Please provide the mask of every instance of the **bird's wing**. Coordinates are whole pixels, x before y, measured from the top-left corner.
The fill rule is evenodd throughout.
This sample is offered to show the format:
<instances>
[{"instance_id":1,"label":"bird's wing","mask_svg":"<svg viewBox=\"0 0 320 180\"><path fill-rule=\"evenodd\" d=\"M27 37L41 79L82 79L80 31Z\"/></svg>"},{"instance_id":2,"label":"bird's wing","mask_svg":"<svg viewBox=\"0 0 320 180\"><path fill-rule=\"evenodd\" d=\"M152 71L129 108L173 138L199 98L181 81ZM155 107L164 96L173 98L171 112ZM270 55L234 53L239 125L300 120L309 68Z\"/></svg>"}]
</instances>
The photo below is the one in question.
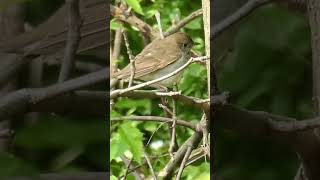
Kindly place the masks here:
<instances>
[{"instance_id":1,"label":"bird's wing","mask_svg":"<svg viewBox=\"0 0 320 180\"><path fill-rule=\"evenodd\" d=\"M165 43L160 46L161 47L155 48L151 45L152 46L147 46L142 52L135 57L135 78L138 78L165 67L179 59L182 54L180 53L180 49L178 49L178 47L167 48ZM131 73L131 65L129 64L123 69L114 74L113 77L117 77L119 79L126 79L130 77Z\"/></svg>"}]
</instances>

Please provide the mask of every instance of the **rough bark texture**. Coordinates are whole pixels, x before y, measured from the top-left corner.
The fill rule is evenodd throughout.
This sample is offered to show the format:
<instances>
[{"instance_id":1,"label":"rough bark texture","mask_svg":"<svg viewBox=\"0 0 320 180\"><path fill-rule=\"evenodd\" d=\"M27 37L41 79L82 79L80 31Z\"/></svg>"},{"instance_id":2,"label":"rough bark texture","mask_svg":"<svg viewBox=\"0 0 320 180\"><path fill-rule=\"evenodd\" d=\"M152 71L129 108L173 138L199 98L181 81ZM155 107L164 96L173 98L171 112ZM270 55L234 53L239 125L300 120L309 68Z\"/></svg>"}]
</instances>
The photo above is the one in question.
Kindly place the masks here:
<instances>
[{"instance_id":1,"label":"rough bark texture","mask_svg":"<svg viewBox=\"0 0 320 180\"><path fill-rule=\"evenodd\" d=\"M24 10L22 6L17 4L18 5L13 5L5 9L0 12L0 42L5 41L11 38L24 32ZM17 85L17 75L10 77L8 82L0 87L0 97L1 97L12 91L16 89ZM10 138L11 137L5 136L4 137L0 137L0 151L5 151L9 150ZM10 130L10 125L9 120L1 123L0 127L0 131L3 131ZM8 56L12 56L10 55L5 55Z\"/></svg>"},{"instance_id":2,"label":"rough bark texture","mask_svg":"<svg viewBox=\"0 0 320 180\"><path fill-rule=\"evenodd\" d=\"M312 60L313 82L313 92L314 112L315 116L320 116L320 38L320 1L316 0L307 0L307 6L309 23L311 31ZM312 137L307 136L303 137L302 135L300 142L297 147L299 149L305 149L299 153L303 163L303 167L302 169L308 180L313 180L320 179L320 173L319 169L320 165L320 158L319 154L320 150L319 133L319 129L316 129L312 135ZM304 147L305 141L312 142L305 147L308 147L308 150Z\"/></svg>"}]
</instances>

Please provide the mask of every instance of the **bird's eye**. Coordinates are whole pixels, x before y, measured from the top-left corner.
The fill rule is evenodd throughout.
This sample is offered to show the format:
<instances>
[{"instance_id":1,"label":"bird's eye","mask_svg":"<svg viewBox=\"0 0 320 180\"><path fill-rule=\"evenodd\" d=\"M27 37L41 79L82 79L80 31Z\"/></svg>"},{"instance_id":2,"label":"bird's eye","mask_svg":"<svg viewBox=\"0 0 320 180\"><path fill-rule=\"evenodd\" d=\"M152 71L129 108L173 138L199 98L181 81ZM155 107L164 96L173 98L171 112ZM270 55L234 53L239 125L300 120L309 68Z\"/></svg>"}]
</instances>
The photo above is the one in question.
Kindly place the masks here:
<instances>
[{"instance_id":1,"label":"bird's eye","mask_svg":"<svg viewBox=\"0 0 320 180\"><path fill-rule=\"evenodd\" d=\"M186 48L187 47L187 43L183 43L183 48Z\"/></svg>"}]
</instances>

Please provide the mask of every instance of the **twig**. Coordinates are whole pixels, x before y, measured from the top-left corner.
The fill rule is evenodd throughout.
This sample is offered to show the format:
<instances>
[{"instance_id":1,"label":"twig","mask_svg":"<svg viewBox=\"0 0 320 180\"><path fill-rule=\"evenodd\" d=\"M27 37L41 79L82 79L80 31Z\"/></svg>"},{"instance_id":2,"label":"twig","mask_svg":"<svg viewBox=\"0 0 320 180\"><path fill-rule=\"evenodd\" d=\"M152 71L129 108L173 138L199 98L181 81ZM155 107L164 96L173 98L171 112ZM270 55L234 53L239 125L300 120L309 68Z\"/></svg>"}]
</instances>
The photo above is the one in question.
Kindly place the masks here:
<instances>
[{"instance_id":1,"label":"twig","mask_svg":"<svg viewBox=\"0 0 320 180\"><path fill-rule=\"evenodd\" d=\"M192 151L192 147L190 145L187 149L187 150L183 159L180 166L176 179L179 180L180 180L183 171L186 166L186 164Z\"/></svg>"},{"instance_id":2,"label":"twig","mask_svg":"<svg viewBox=\"0 0 320 180\"><path fill-rule=\"evenodd\" d=\"M172 95L169 91L169 94L156 92L151 90L133 90L119 95L120 97L124 97L143 98L147 98L151 99L158 98L167 97L171 97L185 104L186 105L192 106L196 108L204 109L208 108L208 104L221 105L227 104L227 102L228 94L226 93L220 95L214 96L211 97L211 101L210 99L201 99L180 94L176 94Z\"/></svg>"},{"instance_id":3,"label":"twig","mask_svg":"<svg viewBox=\"0 0 320 180\"><path fill-rule=\"evenodd\" d=\"M0 99L0 121L4 120L4 118L9 117L15 114L23 113L28 111L28 107L32 105L32 106L37 104L43 101L54 97L60 95L76 90L93 85L97 83L106 81L108 76L109 72L107 68L106 68L99 71L92 73L70 80L47 87L42 88L26 89L21 89L17 91L8 94Z\"/></svg>"},{"instance_id":4,"label":"twig","mask_svg":"<svg viewBox=\"0 0 320 180\"><path fill-rule=\"evenodd\" d=\"M165 122L163 123L161 123L157 128L151 135L146 145L146 147L149 145L155 133L165 124L167 124Z\"/></svg>"},{"instance_id":5,"label":"twig","mask_svg":"<svg viewBox=\"0 0 320 180\"><path fill-rule=\"evenodd\" d=\"M155 180L157 180L158 179L156 174L155 173L154 169L153 168L149 158L146 152L144 152L144 155L149 167L154 179Z\"/></svg>"},{"instance_id":6,"label":"twig","mask_svg":"<svg viewBox=\"0 0 320 180\"><path fill-rule=\"evenodd\" d=\"M133 160L133 158L130 159L128 164L124 163L126 164L127 168L124 175L124 178L125 180L128 174L128 171L130 167Z\"/></svg>"},{"instance_id":7,"label":"twig","mask_svg":"<svg viewBox=\"0 0 320 180\"><path fill-rule=\"evenodd\" d=\"M75 57L77 50L79 46L80 36L80 27L81 23L80 16L79 4L79 0L67 0L66 2L68 6L69 10L68 27L68 36L67 43L65 51L64 59L62 63L61 69L58 82L62 82L70 78L72 71L74 68Z\"/></svg>"},{"instance_id":8,"label":"twig","mask_svg":"<svg viewBox=\"0 0 320 180\"><path fill-rule=\"evenodd\" d=\"M130 48L127 34L125 30L122 30L122 32L124 39L127 50L128 56L129 56L130 64L131 73L130 76L129 83L128 87L131 87L132 85L135 73L135 59Z\"/></svg>"},{"instance_id":9,"label":"twig","mask_svg":"<svg viewBox=\"0 0 320 180\"><path fill-rule=\"evenodd\" d=\"M159 176L163 178L163 180L171 179L173 173L176 167L180 165L180 164L183 159L184 155L185 155L188 148L189 147L197 147L200 142L202 137L202 133L200 132L195 132L178 150L175 154L174 156L165 167L165 168L160 171Z\"/></svg>"},{"instance_id":10,"label":"twig","mask_svg":"<svg viewBox=\"0 0 320 180\"><path fill-rule=\"evenodd\" d=\"M176 128L177 112L177 107L176 100L174 99L172 99L173 106L172 111L172 124L171 129L172 127L171 134L171 139L169 147L169 152L172 158L173 156L173 154L177 146L176 141ZM176 87L175 84L174 87Z\"/></svg>"},{"instance_id":11,"label":"twig","mask_svg":"<svg viewBox=\"0 0 320 180\"><path fill-rule=\"evenodd\" d=\"M211 28L212 29L210 37L210 39L212 39L216 37L221 33L234 24L242 19L248 15L254 10L259 7L267 3L272 2L269 0L249 0L245 5L240 8L233 14L226 18L222 21Z\"/></svg>"},{"instance_id":12,"label":"twig","mask_svg":"<svg viewBox=\"0 0 320 180\"><path fill-rule=\"evenodd\" d=\"M120 54L121 47L122 41L121 34L122 36L122 31L121 29L117 29L115 33L115 37L114 42L112 58L110 62L111 73L115 73L117 70L117 65L116 61L118 58Z\"/></svg>"},{"instance_id":13,"label":"twig","mask_svg":"<svg viewBox=\"0 0 320 180\"><path fill-rule=\"evenodd\" d=\"M205 114L203 114L202 118L198 125L196 126L199 126L199 131L202 131L203 135L203 144L202 146L208 156L210 157L210 147L208 139L209 137L209 132L208 134L209 128L208 124L208 119L207 119Z\"/></svg>"},{"instance_id":14,"label":"twig","mask_svg":"<svg viewBox=\"0 0 320 180\"><path fill-rule=\"evenodd\" d=\"M170 27L164 34L164 37L166 37L172 34L173 34L190 22L201 15L202 13L202 9L198 9L200 10L197 10L193 12L185 18L179 22L174 26Z\"/></svg>"},{"instance_id":15,"label":"twig","mask_svg":"<svg viewBox=\"0 0 320 180\"><path fill-rule=\"evenodd\" d=\"M115 90L110 93L110 98L113 99L122 94L147 86L151 85L166 79L170 77L175 75L184 69L192 63L195 62L200 61L204 61L210 58L204 56L203 57L199 57L195 58L191 57L186 64L185 64L174 71L166 75L156 79L149 81L124 89L119 89Z\"/></svg>"},{"instance_id":16,"label":"twig","mask_svg":"<svg viewBox=\"0 0 320 180\"><path fill-rule=\"evenodd\" d=\"M173 113L167 106L163 104L159 104L159 107L163 109L164 111L170 115L170 118L173 114Z\"/></svg>"},{"instance_id":17,"label":"twig","mask_svg":"<svg viewBox=\"0 0 320 180\"><path fill-rule=\"evenodd\" d=\"M185 166L187 167L188 166L192 164L198 160L206 156L207 155L204 151L202 147L197 149L193 150L194 154L191 154L188 160L188 161ZM199 151L198 149L199 149L201 150ZM195 152L196 151L198 152Z\"/></svg>"},{"instance_id":18,"label":"twig","mask_svg":"<svg viewBox=\"0 0 320 180\"><path fill-rule=\"evenodd\" d=\"M110 14L115 18L128 23L129 24L138 28L140 32L142 32L144 37L148 39L151 39L152 37L156 37L155 34L156 33L152 31L152 27L148 24L137 17L131 13L129 13L124 9L119 8L112 5L110 5Z\"/></svg>"},{"instance_id":19,"label":"twig","mask_svg":"<svg viewBox=\"0 0 320 180\"><path fill-rule=\"evenodd\" d=\"M127 120L144 121L159 122L172 123L172 119L170 118L161 117L157 116L123 116L121 117L114 117L109 119L112 121L118 121ZM192 123L184 120L177 120L177 125L180 125L189 128L193 130L196 130L196 128L195 124Z\"/></svg>"},{"instance_id":20,"label":"twig","mask_svg":"<svg viewBox=\"0 0 320 180\"><path fill-rule=\"evenodd\" d=\"M296 133L300 131L305 131L316 128L320 128L320 116L311 119L301 120L296 120L296 119L264 112L260 111L250 111L239 108L229 104L228 104L218 108L213 108L216 116L219 120L218 125L223 124L226 128L231 129L239 133L248 134L256 136L268 136L277 135L280 133L285 134ZM239 121L232 121L235 117ZM250 124L250 126L246 126L243 124Z\"/></svg>"},{"instance_id":21,"label":"twig","mask_svg":"<svg viewBox=\"0 0 320 180\"><path fill-rule=\"evenodd\" d=\"M130 159L130 162L125 155L124 155L120 156L120 157L126 166L128 167L126 171L127 175L133 172L133 174L135 178L135 179L140 180L144 179L140 176L140 173L138 169L141 166L133 167L132 166L132 160L134 159ZM123 176L118 179L121 179L126 175L124 174ZM123 178L124 180L127 178Z\"/></svg>"},{"instance_id":22,"label":"twig","mask_svg":"<svg viewBox=\"0 0 320 180\"><path fill-rule=\"evenodd\" d=\"M158 10L155 14L156 19L158 24L160 34L160 38L163 39L164 39L164 37L162 29L161 20L159 11Z\"/></svg>"},{"instance_id":23,"label":"twig","mask_svg":"<svg viewBox=\"0 0 320 180\"><path fill-rule=\"evenodd\" d=\"M156 95L166 97L170 97L178 95L181 95L181 91L175 92L177 91L172 91L174 92L156 92Z\"/></svg>"}]
</instances>

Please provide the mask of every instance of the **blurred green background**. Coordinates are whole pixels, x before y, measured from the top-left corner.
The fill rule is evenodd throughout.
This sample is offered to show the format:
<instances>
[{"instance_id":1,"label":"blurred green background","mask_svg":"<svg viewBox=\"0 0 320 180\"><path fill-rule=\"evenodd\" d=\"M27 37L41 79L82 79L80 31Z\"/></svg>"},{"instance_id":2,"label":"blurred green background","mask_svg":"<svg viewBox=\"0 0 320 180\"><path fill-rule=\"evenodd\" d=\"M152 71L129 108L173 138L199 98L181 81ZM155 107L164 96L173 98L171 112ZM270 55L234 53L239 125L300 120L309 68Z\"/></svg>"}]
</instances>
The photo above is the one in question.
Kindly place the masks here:
<instances>
[{"instance_id":1,"label":"blurred green background","mask_svg":"<svg viewBox=\"0 0 320 180\"><path fill-rule=\"evenodd\" d=\"M29 119L31 116L23 116L17 115L12 123L14 134L10 147L9 152L0 152L0 180L5 176L22 176L26 175L35 176L41 173L58 172L96 171L105 172L107 167L106 126L106 121L107 115L103 116L95 115L89 115L85 112L77 114L65 112L60 114L48 113L39 113L36 121ZM26 22L34 27L43 22L55 12L64 2L64 0L52 0L48 1L38 0L20 0L25 9ZM56 82L60 68L57 64L56 66L44 66L44 73L43 84L51 84ZM1 0L0 7L4 8L13 4L19 1L9 1ZM100 86L92 88L106 91L107 86ZM88 61L92 61L97 60L89 57ZM26 75L21 79L26 81ZM21 82L21 84L26 84L26 82Z\"/></svg>"},{"instance_id":2,"label":"blurred green background","mask_svg":"<svg viewBox=\"0 0 320 180\"><path fill-rule=\"evenodd\" d=\"M218 58L218 84L221 91L229 91L231 94L231 103L250 110L254 110L265 111L281 115L292 117L299 119L310 118L312 115L312 83L310 36L307 20L302 16L288 11L273 4L258 9L251 15L240 25L234 41L229 43L234 44L234 49L228 52L226 49L220 49L215 52L220 56L225 58ZM284 145L276 143L271 139L262 139L254 137L244 137L230 131L217 127L216 157L217 173L225 180L241 179L252 180L291 180L295 175L298 165L297 155Z\"/></svg>"}]
</instances>

